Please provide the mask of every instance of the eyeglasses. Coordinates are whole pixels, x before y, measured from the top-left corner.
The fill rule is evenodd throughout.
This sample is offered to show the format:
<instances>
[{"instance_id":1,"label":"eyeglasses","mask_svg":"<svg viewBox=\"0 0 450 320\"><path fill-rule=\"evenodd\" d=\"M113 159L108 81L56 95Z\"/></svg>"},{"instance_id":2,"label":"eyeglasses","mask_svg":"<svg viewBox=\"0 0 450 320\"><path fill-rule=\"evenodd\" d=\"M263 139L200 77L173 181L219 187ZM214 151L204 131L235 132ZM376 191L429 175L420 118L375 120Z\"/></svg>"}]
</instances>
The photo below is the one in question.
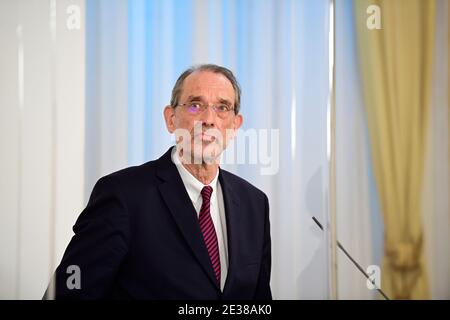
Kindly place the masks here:
<instances>
[{"instance_id":1,"label":"eyeglasses","mask_svg":"<svg viewBox=\"0 0 450 320\"><path fill-rule=\"evenodd\" d=\"M202 113L208 108L209 104L205 103L195 102L190 102L188 103L178 104L175 106L183 106L187 111L189 113L194 115L198 115ZM224 103L220 103L220 104L210 106L212 107L212 108L220 118L224 118L228 117L231 111L235 111L233 107L229 105Z\"/></svg>"}]
</instances>

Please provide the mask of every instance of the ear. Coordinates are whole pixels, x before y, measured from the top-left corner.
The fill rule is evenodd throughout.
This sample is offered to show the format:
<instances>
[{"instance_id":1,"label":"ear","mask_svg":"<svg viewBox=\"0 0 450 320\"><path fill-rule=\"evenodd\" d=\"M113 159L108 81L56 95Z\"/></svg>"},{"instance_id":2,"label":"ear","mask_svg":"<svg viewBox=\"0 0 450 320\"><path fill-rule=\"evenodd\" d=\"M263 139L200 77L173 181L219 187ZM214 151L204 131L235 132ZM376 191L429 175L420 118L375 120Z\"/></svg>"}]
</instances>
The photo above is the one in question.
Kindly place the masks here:
<instances>
[{"instance_id":1,"label":"ear","mask_svg":"<svg viewBox=\"0 0 450 320\"><path fill-rule=\"evenodd\" d=\"M243 122L243 116L241 114L237 114L239 115L236 115L233 121L234 128L235 132L240 128Z\"/></svg>"},{"instance_id":2,"label":"ear","mask_svg":"<svg viewBox=\"0 0 450 320\"><path fill-rule=\"evenodd\" d=\"M228 139L234 139L237 135L237 131L241 126L243 122L243 118L241 114L237 114L239 115L235 115L233 121L231 130L227 129L227 133L228 135L231 131L231 135L228 136Z\"/></svg>"},{"instance_id":3,"label":"ear","mask_svg":"<svg viewBox=\"0 0 450 320\"><path fill-rule=\"evenodd\" d=\"M167 105L164 109L163 113L166 125L167 128L170 133L173 133L175 130L174 120L173 119L175 115L175 111L174 108L171 107L173 106Z\"/></svg>"}]
</instances>

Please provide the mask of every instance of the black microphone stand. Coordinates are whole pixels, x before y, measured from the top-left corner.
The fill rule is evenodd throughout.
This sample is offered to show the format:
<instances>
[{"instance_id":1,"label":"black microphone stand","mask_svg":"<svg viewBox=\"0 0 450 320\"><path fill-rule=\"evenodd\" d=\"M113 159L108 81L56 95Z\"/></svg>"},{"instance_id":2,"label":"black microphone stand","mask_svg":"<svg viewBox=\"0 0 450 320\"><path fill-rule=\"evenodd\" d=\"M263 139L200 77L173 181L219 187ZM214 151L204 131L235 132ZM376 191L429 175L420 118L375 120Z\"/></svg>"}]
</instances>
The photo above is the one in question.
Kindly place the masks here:
<instances>
[{"instance_id":1,"label":"black microphone stand","mask_svg":"<svg viewBox=\"0 0 450 320\"><path fill-rule=\"evenodd\" d=\"M386 300L390 300L386 294L380 289L382 288L378 288L375 283L373 279L372 281L369 276L364 270L350 255L340 243L341 242L337 241L337 245L344 253L353 263L368 280L373 284L376 289ZM323 228L319 221L313 216L312 218L322 231L323 231Z\"/></svg>"}]
</instances>

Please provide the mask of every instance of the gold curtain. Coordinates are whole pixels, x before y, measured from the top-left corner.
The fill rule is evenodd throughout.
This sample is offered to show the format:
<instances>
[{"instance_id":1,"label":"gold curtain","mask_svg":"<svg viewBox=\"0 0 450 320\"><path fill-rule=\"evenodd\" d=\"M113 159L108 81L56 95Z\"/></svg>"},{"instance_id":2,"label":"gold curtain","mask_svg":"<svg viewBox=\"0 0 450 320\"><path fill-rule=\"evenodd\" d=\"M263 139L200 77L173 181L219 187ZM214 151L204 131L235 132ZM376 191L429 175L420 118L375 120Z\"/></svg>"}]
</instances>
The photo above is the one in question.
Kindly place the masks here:
<instances>
[{"instance_id":1,"label":"gold curtain","mask_svg":"<svg viewBox=\"0 0 450 320\"><path fill-rule=\"evenodd\" d=\"M427 299L429 295L421 215L421 198L431 86L432 52L434 41L434 22L435 4L433 0L354 0L354 9L361 71L375 176L384 223L384 253L381 271L381 288L393 299ZM369 5L376 5L380 9L381 29L369 29L376 18L374 8Z\"/></svg>"}]
</instances>

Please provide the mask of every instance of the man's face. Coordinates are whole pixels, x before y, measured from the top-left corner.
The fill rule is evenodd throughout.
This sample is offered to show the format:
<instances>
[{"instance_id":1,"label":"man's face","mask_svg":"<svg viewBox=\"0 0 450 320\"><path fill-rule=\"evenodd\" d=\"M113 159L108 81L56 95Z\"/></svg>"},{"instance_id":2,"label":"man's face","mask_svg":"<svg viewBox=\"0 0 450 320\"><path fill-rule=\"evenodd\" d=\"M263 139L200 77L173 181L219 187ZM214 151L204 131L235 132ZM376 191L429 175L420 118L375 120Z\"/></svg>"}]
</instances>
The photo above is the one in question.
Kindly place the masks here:
<instances>
[{"instance_id":1,"label":"man's face","mask_svg":"<svg viewBox=\"0 0 450 320\"><path fill-rule=\"evenodd\" d=\"M174 108L167 106L164 111L164 115L167 127L170 133L175 133L178 145L183 149L183 153L187 151L192 157L184 156L185 160L192 159L196 159L193 161L203 160L202 162L211 162L218 158L227 145L229 140L235 135L236 131L241 125L243 120L241 114L235 115L234 110L220 115L211 107L226 104L234 107L235 97L235 93L232 84L226 77L221 74L208 71L196 71L189 75L184 81L178 104L187 104ZM195 113L191 111L189 107L193 103L200 103L209 106L203 112Z\"/></svg>"}]
</instances>

